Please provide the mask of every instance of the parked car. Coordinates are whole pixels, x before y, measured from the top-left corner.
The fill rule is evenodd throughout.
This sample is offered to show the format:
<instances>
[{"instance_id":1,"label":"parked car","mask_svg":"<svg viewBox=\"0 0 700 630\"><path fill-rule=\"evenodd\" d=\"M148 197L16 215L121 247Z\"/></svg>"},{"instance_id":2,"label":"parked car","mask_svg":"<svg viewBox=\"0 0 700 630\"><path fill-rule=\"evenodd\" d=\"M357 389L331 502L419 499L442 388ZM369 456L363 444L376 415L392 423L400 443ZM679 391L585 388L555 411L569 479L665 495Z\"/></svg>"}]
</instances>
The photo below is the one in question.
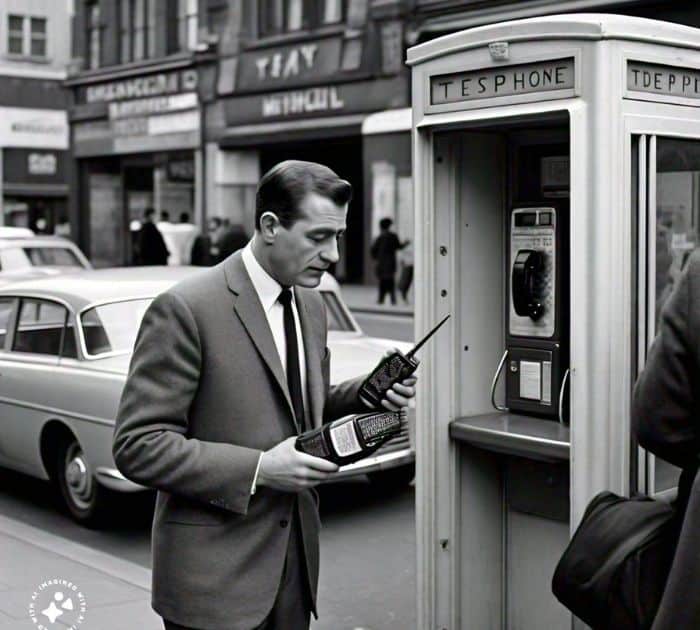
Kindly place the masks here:
<instances>
[{"instance_id":1,"label":"parked car","mask_svg":"<svg viewBox=\"0 0 700 630\"><path fill-rule=\"evenodd\" d=\"M87 525L98 525L110 504L110 492L141 492L144 488L129 481L116 468L111 453L112 433L119 401L140 321L153 298L186 276L202 271L195 267L151 267L92 270L10 284L0 288L0 466L54 481L73 519ZM344 304L336 281L326 274L319 288L327 306L332 364L331 383L370 371L388 347L406 349L407 344L365 336ZM414 452L411 426L413 416L411 412L404 431L369 458L340 470L338 478L367 473L378 483L409 483L413 473Z\"/></svg>"},{"instance_id":2,"label":"parked car","mask_svg":"<svg viewBox=\"0 0 700 630\"><path fill-rule=\"evenodd\" d=\"M49 236L18 236L4 235L0 231L0 285L36 277L51 276L66 272L92 268L90 262L76 245L65 238ZM23 228L3 228L7 230L12 229L19 230Z\"/></svg>"}]
</instances>

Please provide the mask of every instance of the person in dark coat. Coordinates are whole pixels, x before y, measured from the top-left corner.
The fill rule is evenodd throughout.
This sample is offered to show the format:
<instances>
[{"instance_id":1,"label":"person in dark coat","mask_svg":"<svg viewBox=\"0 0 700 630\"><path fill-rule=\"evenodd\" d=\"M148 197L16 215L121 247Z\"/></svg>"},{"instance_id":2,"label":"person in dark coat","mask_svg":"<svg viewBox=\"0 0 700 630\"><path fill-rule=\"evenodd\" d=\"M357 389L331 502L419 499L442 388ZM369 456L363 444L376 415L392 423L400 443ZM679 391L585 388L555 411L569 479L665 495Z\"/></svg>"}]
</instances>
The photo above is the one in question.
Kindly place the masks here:
<instances>
[{"instance_id":1,"label":"person in dark coat","mask_svg":"<svg viewBox=\"0 0 700 630\"><path fill-rule=\"evenodd\" d=\"M380 233L374 241L370 251L372 258L376 261L375 268L375 273L378 279L379 294L378 299L378 304L383 304L385 296L389 293L392 304L396 305L395 280L395 275L397 268L397 252L407 246L411 241L401 242L396 234L390 230L393 221L389 218L385 218L380 221Z\"/></svg>"},{"instance_id":2,"label":"person in dark coat","mask_svg":"<svg viewBox=\"0 0 700 630\"><path fill-rule=\"evenodd\" d=\"M170 253L166 246L162 235L155 224L153 220L155 213L154 208L147 208L144 213L144 220L139 233L139 242L140 264L145 265L167 265L168 258Z\"/></svg>"},{"instance_id":3,"label":"person in dark coat","mask_svg":"<svg viewBox=\"0 0 700 630\"><path fill-rule=\"evenodd\" d=\"M217 243L219 250L219 261L222 261L230 255L246 246L249 240L249 238L240 224L232 224L225 228Z\"/></svg>"},{"instance_id":4,"label":"person in dark coat","mask_svg":"<svg viewBox=\"0 0 700 630\"><path fill-rule=\"evenodd\" d=\"M196 266L211 266L218 261L218 249L215 244L214 237L220 229L222 224L221 218L217 217L213 217L208 221L207 232L199 235L194 240L191 252L191 265Z\"/></svg>"},{"instance_id":5,"label":"person in dark coat","mask_svg":"<svg viewBox=\"0 0 700 630\"><path fill-rule=\"evenodd\" d=\"M696 252L689 259L662 311L658 334L650 350L645 367L635 387L632 410L632 419L639 443L654 454L683 470L679 481L676 505L684 516L679 540L665 589L652 630L678 630L700 628L700 598L694 588L700 581L700 478L696 475L700 459L700 337L700 253Z\"/></svg>"}]
</instances>

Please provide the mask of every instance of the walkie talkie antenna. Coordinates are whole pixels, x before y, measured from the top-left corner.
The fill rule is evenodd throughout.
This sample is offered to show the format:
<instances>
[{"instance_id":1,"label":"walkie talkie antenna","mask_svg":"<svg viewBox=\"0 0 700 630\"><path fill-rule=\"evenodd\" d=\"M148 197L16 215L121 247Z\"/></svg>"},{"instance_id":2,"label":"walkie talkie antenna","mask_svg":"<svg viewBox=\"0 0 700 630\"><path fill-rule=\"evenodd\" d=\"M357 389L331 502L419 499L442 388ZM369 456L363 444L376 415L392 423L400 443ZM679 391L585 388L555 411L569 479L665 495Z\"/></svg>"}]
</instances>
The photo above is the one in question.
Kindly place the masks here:
<instances>
[{"instance_id":1,"label":"walkie talkie antenna","mask_svg":"<svg viewBox=\"0 0 700 630\"><path fill-rule=\"evenodd\" d=\"M450 316L449 314L440 322L428 333L424 337L406 354L406 358L410 359L437 331L449 318Z\"/></svg>"}]
</instances>

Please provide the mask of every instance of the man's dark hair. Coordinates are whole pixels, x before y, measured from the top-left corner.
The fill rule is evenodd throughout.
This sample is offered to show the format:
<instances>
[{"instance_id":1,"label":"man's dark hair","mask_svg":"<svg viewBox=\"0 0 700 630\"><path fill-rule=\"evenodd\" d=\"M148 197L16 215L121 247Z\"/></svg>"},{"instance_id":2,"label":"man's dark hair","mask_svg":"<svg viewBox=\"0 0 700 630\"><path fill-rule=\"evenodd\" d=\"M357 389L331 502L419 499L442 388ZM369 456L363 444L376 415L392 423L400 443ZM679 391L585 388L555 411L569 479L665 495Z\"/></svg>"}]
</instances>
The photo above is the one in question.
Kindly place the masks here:
<instances>
[{"instance_id":1,"label":"man's dark hair","mask_svg":"<svg viewBox=\"0 0 700 630\"><path fill-rule=\"evenodd\" d=\"M148 219L148 218L152 217L155 213L155 212L154 208L150 207L146 207L144 211L144 218Z\"/></svg>"},{"instance_id":2,"label":"man's dark hair","mask_svg":"<svg viewBox=\"0 0 700 630\"><path fill-rule=\"evenodd\" d=\"M214 216L209 218L208 224L210 229L213 227L213 228L218 229L222 224L222 220L219 216Z\"/></svg>"},{"instance_id":3,"label":"man's dark hair","mask_svg":"<svg viewBox=\"0 0 700 630\"><path fill-rule=\"evenodd\" d=\"M307 194L314 193L329 199L337 205L344 205L350 202L352 195L352 187L350 183L342 179L331 169L318 163L294 160L287 160L278 164L262 176L257 189L256 199L255 228L260 229L260 219L265 212L272 212L279 218L281 225L287 229L302 216L298 207Z\"/></svg>"},{"instance_id":4,"label":"man's dark hair","mask_svg":"<svg viewBox=\"0 0 700 630\"><path fill-rule=\"evenodd\" d=\"M390 218L382 218L379 223L380 229L384 230L388 230L391 226L393 224L393 220Z\"/></svg>"},{"instance_id":5,"label":"man's dark hair","mask_svg":"<svg viewBox=\"0 0 700 630\"><path fill-rule=\"evenodd\" d=\"M160 214L161 221L166 222L168 222L170 217L169 212L166 210L162 210Z\"/></svg>"},{"instance_id":6,"label":"man's dark hair","mask_svg":"<svg viewBox=\"0 0 700 630\"><path fill-rule=\"evenodd\" d=\"M189 223L189 213L185 212L182 212L179 217L179 222L182 223Z\"/></svg>"}]
</instances>

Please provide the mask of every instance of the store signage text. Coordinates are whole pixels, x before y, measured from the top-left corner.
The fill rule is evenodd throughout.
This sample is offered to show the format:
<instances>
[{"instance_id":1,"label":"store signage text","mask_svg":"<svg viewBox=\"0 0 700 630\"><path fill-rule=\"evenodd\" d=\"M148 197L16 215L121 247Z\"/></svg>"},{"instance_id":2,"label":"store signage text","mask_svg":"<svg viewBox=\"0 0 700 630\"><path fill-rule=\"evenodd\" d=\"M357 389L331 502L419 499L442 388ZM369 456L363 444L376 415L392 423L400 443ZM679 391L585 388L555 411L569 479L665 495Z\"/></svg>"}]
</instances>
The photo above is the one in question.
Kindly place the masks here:
<instances>
[{"instance_id":1,"label":"store signage text","mask_svg":"<svg viewBox=\"0 0 700 630\"><path fill-rule=\"evenodd\" d=\"M301 70L308 71L313 70L315 60L318 47L316 44L306 44L291 49L287 51L277 52L259 57L255 62L258 74L258 80L263 81L269 78L287 78L299 75Z\"/></svg>"},{"instance_id":2,"label":"store signage text","mask_svg":"<svg viewBox=\"0 0 700 630\"><path fill-rule=\"evenodd\" d=\"M627 67L627 90L669 96L682 97L700 99L700 70L660 65L628 60Z\"/></svg>"},{"instance_id":3,"label":"store signage text","mask_svg":"<svg viewBox=\"0 0 700 630\"><path fill-rule=\"evenodd\" d=\"M342 44L342 37L330 37L311 42L281 46L270 49L246 52L240 55L238 59L235 87L235 92L258 91L273 89L285 89L310 85L317 85L336 77L340 67Z\"/></svg>"},{"instance_id":4,"label":"store signage text","mask_svg":"<svg viewBox=\"0 0 700 630\"><path fill-rule=\"evenodd\" d=\"M155 97L110 103L108 110L110 119L116 119L162 113L187 109L196 108L198 104L196 92L189 92L175 95Z\"/></svg>"},{"instance_id":5,"label":"store signage text","mask_svg":"<svg viewBox=\"0 0 700 630\"><path fill-rule=\"evenodd\" d=\"M542 93L560 90L573 89L575 85L574 58L568 58L535 63L433 76L430 79L430 103L435 105L498 97Z\"/></svg>"},{"instance_id":6,"label":"store signage text","mask_svg":"<svg viewBox=\"0 0 700 630\"><path fill-rule=\"evenodd\" d=\"M308 113L338 110L343 109L345 104L343 100L339 95L336 87L327 86L325 87L317 87L301 90L296 90L283 93L267 95L262 98L262 114L264 118L285 116Z\"/></svg>"},{"instance_id":7,"label":"store signage text","mask_svg":"<svg viewBox=\"0 0 700 630\"><path fill-rule=\"evenodd\" d=\"M120 81L90 86L86 89L85 98L86 103L107 102L164 95L197 90L197 72L191 69L178 72L163 73Z\"/></svg>"},{"instance_id":8,"label":"store signage text","mask_svg":"<svg viewBox=\"0 0 700 630\"><path fill-rule=\"evenodd\" d=\"M29 174L36 175L55 175L57 170L57 158L55 154L51 153L29 153L27 157L27 169Z\"/></svg>"}]
</instances>

